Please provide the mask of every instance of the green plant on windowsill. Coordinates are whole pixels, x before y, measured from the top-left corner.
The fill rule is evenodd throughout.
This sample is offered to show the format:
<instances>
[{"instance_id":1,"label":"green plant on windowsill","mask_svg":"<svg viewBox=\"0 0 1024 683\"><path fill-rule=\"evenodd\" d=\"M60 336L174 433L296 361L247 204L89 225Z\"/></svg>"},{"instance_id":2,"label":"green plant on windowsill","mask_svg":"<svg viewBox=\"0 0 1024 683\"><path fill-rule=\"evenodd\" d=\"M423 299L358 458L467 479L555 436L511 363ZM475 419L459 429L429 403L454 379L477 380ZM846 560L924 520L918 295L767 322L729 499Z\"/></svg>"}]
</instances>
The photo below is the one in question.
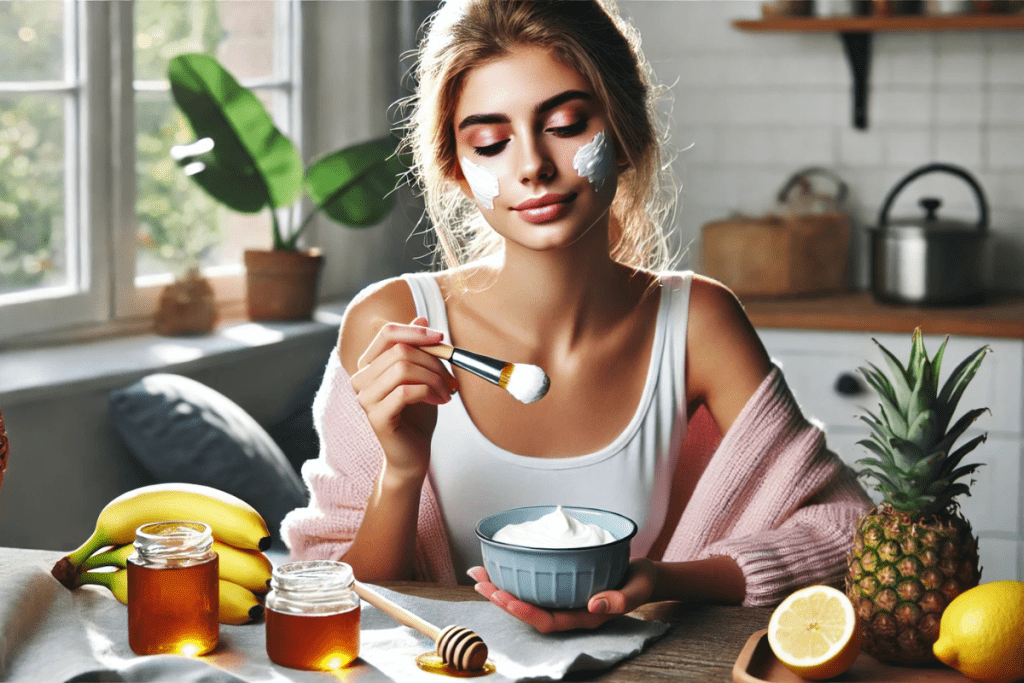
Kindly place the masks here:
<instances>
[{"instance_id":1,"label":"green plant on windowsill","mask_svg":"<svg viewBox=\"0 0 1024 683\"><path fill-rule=\"evenodd\" d=\"M353 228L367 228L380 222L394 206L394 190L406 169L397 156L393 137L382 137L331 152L313 160L306 169L295 145L275 126L268 112L253 92L241 84L211 56L191 52L171 58L168 73L173 98L190 125L197 141L172 148L171 154L185 173L212 197L232 210L250 214L269 209L272 222L273 250L246 250L249 316L253 319L286 319L309 318L316 299L316 285L322 257L317 250L299 251L297 242L315 216L321 213L335 222ZM296 229L284 234L275 210L291 206L308 194L314 205ZM264 270L277 264L284 273L280 275L266 275Z\"/></svg>"}]
</instances>

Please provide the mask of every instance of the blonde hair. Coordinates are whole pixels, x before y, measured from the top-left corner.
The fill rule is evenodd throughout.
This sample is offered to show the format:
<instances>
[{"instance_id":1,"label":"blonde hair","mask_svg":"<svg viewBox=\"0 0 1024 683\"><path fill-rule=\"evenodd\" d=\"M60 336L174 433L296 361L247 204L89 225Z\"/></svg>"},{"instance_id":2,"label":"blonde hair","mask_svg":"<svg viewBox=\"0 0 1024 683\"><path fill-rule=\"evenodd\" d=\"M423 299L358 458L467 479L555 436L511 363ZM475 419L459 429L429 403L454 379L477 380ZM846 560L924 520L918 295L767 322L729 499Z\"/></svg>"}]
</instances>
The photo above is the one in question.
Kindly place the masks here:
<instances>
[{"instance_id":1,"label":"blonde hair","mask_svg":"<svg viewBox=\"0 0 1024 683\"><path fill-rule=\"evenodd\" d=\"M611 209L610 248L611 257L622 264L658 271L667 267L671 260L663 226L675 199L675 181L661 151L668 136L659 130L656 104L664 90L653 85L651 69L640 48L640 33L620 16L613 0L447 0L427 21L414 73L419 91L404 104L411 110L406 122L404 149L412 156L412 172L425 201L426 211L437 238L435 258L450 269L500 251L501 239L487 224L474 203L457 186L457 160L455 151L454 112L466 74L483 62L502 57L521 45L549 48L555 57L587 79L605 109L618 160L626 162Z\"/></svg>"}]
</instances>

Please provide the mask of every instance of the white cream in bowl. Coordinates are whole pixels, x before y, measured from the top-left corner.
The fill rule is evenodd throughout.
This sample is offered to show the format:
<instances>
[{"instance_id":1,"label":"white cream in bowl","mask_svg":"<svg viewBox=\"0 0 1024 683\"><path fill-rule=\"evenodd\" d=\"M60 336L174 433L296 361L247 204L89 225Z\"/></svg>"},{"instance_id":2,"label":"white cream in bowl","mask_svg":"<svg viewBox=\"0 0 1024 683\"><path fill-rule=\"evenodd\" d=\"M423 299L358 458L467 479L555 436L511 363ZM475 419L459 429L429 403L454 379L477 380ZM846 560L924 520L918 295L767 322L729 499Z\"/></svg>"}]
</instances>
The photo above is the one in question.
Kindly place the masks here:
<instances>
[{"instance_id":1,"label":"white cream in bowl","mask_svg":"<svg viewBox=\"0 0 1024 683\"><path fill-rule=\"evenodd\" d=\"M617 539L606 530L595 524L584 523L563 511L559 505L555 510L535 520L516 524L508 524L497 531L491 538L495 541L513 545L537 548L574 548L601 545L613 542Z\"/></svg>"}]
</instances>

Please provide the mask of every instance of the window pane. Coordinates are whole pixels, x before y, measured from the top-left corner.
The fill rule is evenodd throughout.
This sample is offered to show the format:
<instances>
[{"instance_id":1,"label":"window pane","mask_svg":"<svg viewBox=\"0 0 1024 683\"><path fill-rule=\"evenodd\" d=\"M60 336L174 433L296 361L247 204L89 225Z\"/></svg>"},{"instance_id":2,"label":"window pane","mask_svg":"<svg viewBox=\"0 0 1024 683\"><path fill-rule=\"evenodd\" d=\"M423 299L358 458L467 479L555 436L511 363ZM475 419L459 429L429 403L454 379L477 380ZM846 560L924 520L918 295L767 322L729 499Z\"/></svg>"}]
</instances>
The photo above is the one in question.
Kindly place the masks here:
<instances>
[{"instance_id":1,"label":"window pane","mask_svg":"<svg viewBox=\"0 0 1024 683\"><path fill-rule=\"evenodd\" d=\"M0 96L0 295L29 289L66 284L68 253L65 224L65 159L64 154L65 96L51 94Z\"/></svg>"},{"instance_id":2,"label":"window pane","mask_svg":"<svg viewBox=\"0 0 1024 683\"><path fill-rule=\"evenodd\" d=\"M271 241L270 214L241 215L223 208L190 179L172 159L169 152L171 146L193 142L190 129L167 92L136 92L137 148L137 195L138 237L137 276L178 273L197 263L205 268L241 262L244 248L269 248Z\"/></svg>"},{"instance_id":3,"label":"window pane","mask_svg":"<svg viewBox=\"0 0 1024 683\"><path fill-rule=\"evenodd\" d=\"M60 0L40 1L0 0L0 79L7 81L60 80L64 78L64 43L63 39L64 5Z\"/></svg>"},{"instance_id":4,"label":"window pane","mask_svg":"<svg viewBox=\"0 0 1024 683\"><path fill-rule=\"evenodd\" d=\"M275 25L275 2L271 0L147 0L135 3L135 78L139 80L164 80L167 76L167 64L174 55L190 52L199 52L215 56L227 70L240 80L272 77L276 45L275 31L286 32L288 27Z\"/></svg>"},{"instance_id":5,"label":"window pane","mask_svg":"<svg viewBox=\"0 0 1024 683\"><path fill-rule=\"evenodd\" d=\"M271 218L267 209L255 215L242 215L223 208L187 177L169 156L170 146L194 142L188 125L168 92L157 85L166 82L168 61L174 56L192 51L212 55L240 81L275 78L275 65L287 64L286 55L274 55L280 43L276 36L288 35L292 27L280 24L277 3L271 0L160 0L134 3L136 110L138 248L136 276L180 273L197 263L205 267L240 265L244 248L268 248L272 245ZM254 91L281 128L287 132L288 89L261 88Z\"/></svg>"}]
</instances>

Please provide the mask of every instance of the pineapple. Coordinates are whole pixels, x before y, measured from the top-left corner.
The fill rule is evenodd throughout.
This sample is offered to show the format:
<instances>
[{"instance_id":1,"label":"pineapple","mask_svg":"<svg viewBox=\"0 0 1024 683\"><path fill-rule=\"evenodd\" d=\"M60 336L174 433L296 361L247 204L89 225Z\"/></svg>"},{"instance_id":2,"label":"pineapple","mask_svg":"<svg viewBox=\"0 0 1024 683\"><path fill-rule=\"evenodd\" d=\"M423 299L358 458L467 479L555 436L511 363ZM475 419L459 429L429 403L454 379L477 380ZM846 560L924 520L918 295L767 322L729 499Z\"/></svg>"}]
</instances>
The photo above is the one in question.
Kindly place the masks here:
<instances>
[{"instance_id":1,"label":"pineapple","mask_svg":"<svg viewBox=\"0 0 1024 683\"><path fill-rule=\"evenodd\" d=\"M978 348L957 367L939 390L939 369L946 341L931 360L925 350L919 328L914 333L907 367L876 340L890 370L889 376L872 364L860 370L880 398L880 416L869 413L861 418L873 429L870 438L859 442L871 455L858 461L860 476L874 479L883 501L860 520L848 562L846 592L855 607L863 634L863 650L882 661L900 664L924 664L936 661L931 648L937 638L942 610L960 593L978 584L980 577L977 539L954 498L969 493L969 485L958 480L974 472L980 463L959 466L963 457L987 438L984 433L953 450L953 444L986 408L970 410L949 426L962 393L975 374L989 347Z\"/></svg>"}]
</instances>

